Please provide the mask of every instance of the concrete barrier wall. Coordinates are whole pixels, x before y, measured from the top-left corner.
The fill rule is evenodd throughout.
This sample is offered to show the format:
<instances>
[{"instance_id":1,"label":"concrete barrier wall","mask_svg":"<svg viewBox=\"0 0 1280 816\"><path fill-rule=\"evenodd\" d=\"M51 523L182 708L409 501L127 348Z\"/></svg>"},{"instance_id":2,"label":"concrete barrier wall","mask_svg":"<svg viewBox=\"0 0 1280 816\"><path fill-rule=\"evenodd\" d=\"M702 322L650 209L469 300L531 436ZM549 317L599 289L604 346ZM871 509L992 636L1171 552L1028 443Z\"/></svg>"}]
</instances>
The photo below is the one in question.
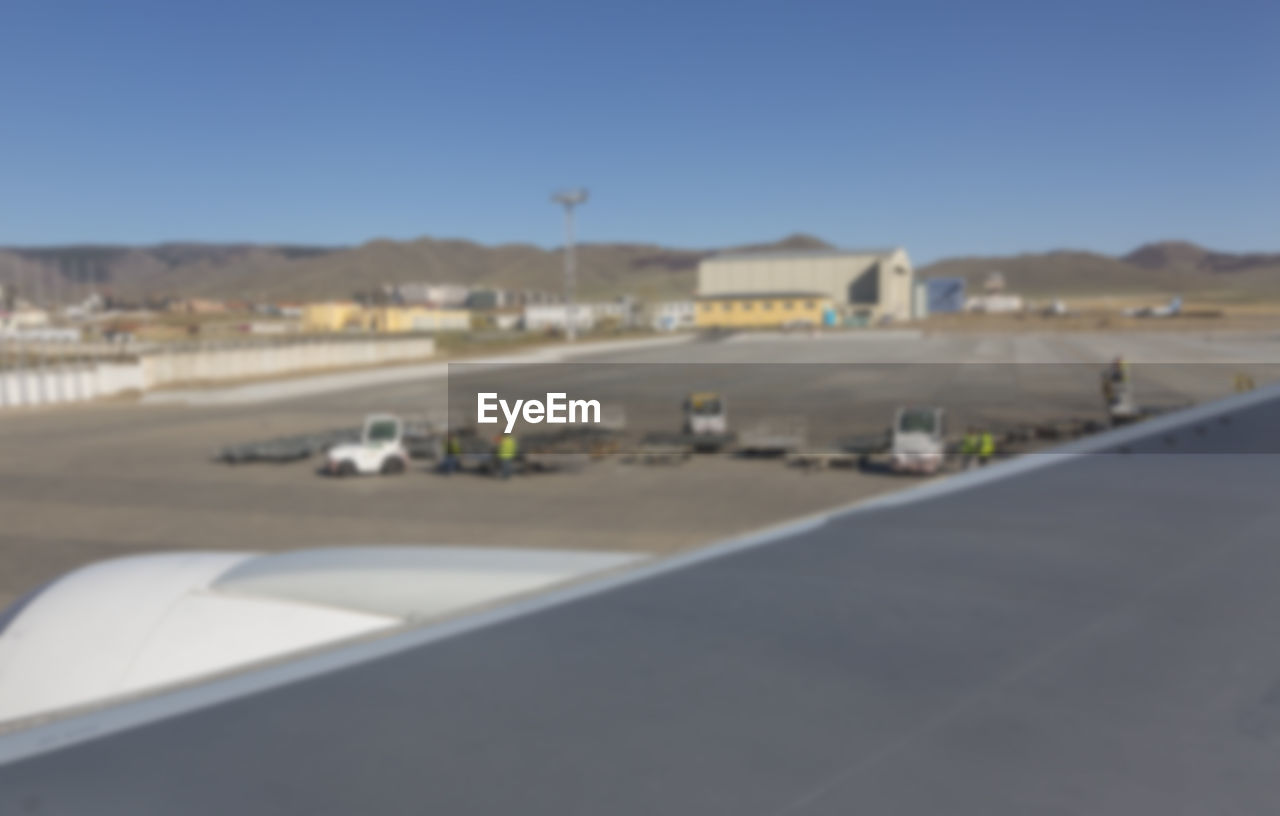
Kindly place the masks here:
<instances>
[{"instance_id":1,"label":"concrete barrier wall","mask_svg":"<svg viewBox=\"0 0 1280 816\"><path fill-rule=\"evenodd\" d=\"M375 365L425 359L435 355L435 341L430 338L413 338L404 340L377 339L346 341L303 342L274 345L149 352L141 357L145 389L181 383L219 382L284 375L328 369Z\"/></svg>"},{"instance_id":2,"label":"concrete barrier wall","mask_svg":"<svg viewBox=\"0 0 1280 816\"><path fill-rule=\"evenodd\" d=\"M44 366L0 370L0 409L82 401L179 383L224 382L311 372L320 370L416 361L432 357L436 349L432 338L394 339L284 343L266 346L223 347L174 351L149 351L132 360L52 362Z\"/></svg>"},{"instance_id":3,"label":"concrete barrier wall","mask_svg":"<svg viewBox=\"0 0 1280 816\"><path fill-rule=\"evenodd\" d=\"M130 391L140 391L143 387L143 366L137 361L56 365L43 367L0 371L0 409L76 402L116 395Z\"/></svg>"}]
</instances>

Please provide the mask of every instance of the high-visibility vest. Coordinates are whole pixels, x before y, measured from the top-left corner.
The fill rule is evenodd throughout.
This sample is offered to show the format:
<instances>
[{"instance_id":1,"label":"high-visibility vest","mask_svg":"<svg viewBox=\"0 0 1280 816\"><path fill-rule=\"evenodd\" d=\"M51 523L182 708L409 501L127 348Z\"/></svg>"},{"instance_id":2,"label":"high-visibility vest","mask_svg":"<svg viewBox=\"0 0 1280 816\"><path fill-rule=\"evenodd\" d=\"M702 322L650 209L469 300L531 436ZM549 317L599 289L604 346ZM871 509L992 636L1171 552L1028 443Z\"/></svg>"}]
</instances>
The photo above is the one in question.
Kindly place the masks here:
<instances>
[{"instance_id":1,"label":"high-visibility vest","mask_svg":"<svg viewBox=\"0 0 1280 816\"><path fill-rule=\"evenodd\" d=\"M514 459L517 452L517 445L515 436L507 435L502 437L498 444L497 453L498 458L504 460Z\"/></svg>"},{"instance_id":2,"label":"high-visibility vest","mask_svg":"<svg viewBox=\"0 0 1280 816\"><path fill-rule=\"evenodd\" d=\"M983 432L981 436L979 455L984 458L988 458L994 455L995 449L995 444L993 435L989 432Z\"/></svg>"},{"instance_id":3,"label":"high-visibility vest","mask_svg":"<svg viewBox=\"0 0 1280 816\"><path fill-rule=\"evenodd\" d=\"M979 452L980 446L980 442L979 435L975 433L969 433L964 436L961 447L961 453L964 455L975 455Z\"/></svg>"},{"instance_id":4,"label":"high-visibility vest","mask_svg":"<svg viewBox=\"0 0 1280 816\"><path fill-rule=\"evenodd\" d=\"M455 436L451 435L448 440L447 447L447 452L451 455L459 455L462 453L460 440Z\"/></svg>"}]
</instances>

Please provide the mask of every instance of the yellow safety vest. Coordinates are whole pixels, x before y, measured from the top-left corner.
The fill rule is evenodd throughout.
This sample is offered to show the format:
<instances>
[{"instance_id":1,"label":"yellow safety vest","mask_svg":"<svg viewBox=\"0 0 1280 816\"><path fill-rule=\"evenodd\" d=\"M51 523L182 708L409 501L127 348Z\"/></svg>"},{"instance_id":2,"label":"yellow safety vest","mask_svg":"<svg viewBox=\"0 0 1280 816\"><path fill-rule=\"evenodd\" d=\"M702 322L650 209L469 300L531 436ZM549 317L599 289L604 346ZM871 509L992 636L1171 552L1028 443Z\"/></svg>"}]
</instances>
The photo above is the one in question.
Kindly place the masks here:
<instances>
[{"instance_id":1,"label":"yellow safety vest","mask_svg":"<svg viewBox=\"0 0 1280 816\"><path fill-rule=\"evenodd\" d=\"M980 446L980 442L978 434L971 434L964 435L961 447L961 453L964 455L975 455L979 452Z\"/></svg>"},{"instance_id":2,"label":"yellow safety vest","mask_svg":"<svg viewBox=\"0 0 1280 816\"><path fill-rule=\"evenodd\" d=\"M979 455L984 458L988 458L994 455L995 449L995 444L993 436L990 432L984 432L981 436Z\"/></svg>"},{"instance_id":3,"label":"yellow safety vest","mask_svg":"<svg viewBox=\"0 0 1280 816\"><path fill-rule=\"evenodd\" d=\"M499 442L497 452L498 459L507 460L514 459L517 452L517 445L515 436L503 436Z\"/></svg>"}]
</instances>

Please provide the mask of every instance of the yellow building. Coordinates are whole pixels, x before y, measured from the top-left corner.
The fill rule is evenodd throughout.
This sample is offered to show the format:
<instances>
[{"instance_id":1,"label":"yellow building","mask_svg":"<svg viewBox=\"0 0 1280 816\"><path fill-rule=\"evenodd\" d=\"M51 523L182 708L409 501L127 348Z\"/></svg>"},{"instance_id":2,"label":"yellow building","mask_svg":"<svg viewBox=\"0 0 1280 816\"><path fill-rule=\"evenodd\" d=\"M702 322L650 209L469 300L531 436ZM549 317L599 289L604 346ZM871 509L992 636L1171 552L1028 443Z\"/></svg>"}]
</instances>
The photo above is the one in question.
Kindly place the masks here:
<instances>
[{"instance_id":1,"label":"yellow building","mask_svg":"<svg viewBox=\"0 0 1280 816\"><path fill-rule=\"evenodd\" d=\"M393 306L363 308L357 302L339 302L310 303L303 308L302 324L305 332L338 332L350 330L385 333L455 331L465 331L471 328L471 314L468 310Z\"/></svg>"},{"instance_id":2,"label":"yellow building","mask_svg":"<svg viewBox=\"0 0 1280 816\"><path fill-rule=\"evenodd\" d=\"M304 331L313 332L342 332L350 327L359 327L362 308L356 302L334 301L306 304L302 310L302 326Z\"/></svg>"},{"instance_id":3,"label":"yellow building","mask_svg":"<svg viewBox=\"0 0 1280 816\"><path fill-rule=\"evenodd\" d=\"M374 307L365 309L359 314L360 328L366 331L377 332L395 332L408 331L406 310L400 307Z\"/></svg>"},{"instance_id":4,"label":"yellow building","mask_svg":"<svg viewBox=\"0 0 1280 816\"><path fill-rule=\"evenodd\" d=\"M766 328L805 324L818 326L829 320L836 312L832 298L824 294L812 292L777 292L769 293L722 294L704 296L697 299L695 325L700 328Z\"/></svg>"}]
</instances>

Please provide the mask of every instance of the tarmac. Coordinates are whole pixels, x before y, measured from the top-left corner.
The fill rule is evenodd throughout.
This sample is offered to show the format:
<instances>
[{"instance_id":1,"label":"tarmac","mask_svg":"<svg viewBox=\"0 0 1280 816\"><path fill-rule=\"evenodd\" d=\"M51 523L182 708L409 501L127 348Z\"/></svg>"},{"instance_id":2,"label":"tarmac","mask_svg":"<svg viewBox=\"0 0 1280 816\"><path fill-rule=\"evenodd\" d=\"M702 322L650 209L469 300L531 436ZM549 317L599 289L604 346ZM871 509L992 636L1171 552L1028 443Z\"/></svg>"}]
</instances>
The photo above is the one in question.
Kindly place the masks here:
<instances>
[{"instance_id":1,"label":"tarmac","mask_svg":"<svg viewBox=\"0 0 1280 816\"><path fill-rule=\"evenodd\" d=\"M0 428L0 607L85 562L141 551L227 548L275 551L305 547L392 544L553 547L670 553L912 485L914 480L848 471L804 473L774 461L744 461L725 456L702 456L680 466L638 466L609 457L580 472L520 477L504 482L472 475L440 477L419 461L404 476L332 480L315 475L316 460L283 465L223 465L211 460L222 445L356 424L366 412L447 415L449 390L477 373L454 366L448 378L424 379L412 373L370 384L358 371L324 391L200 405L105 404L6 414ZM1279 377L1280 336L1269 334L1080 334L918 335L868 332L836 335L740 335L725 341L631 346L554 365L554 380L571 367L600 399L626 398L629 427L675 430L680 422L679 395L708 388L728 394L732 422L790 413L806 416L815 445L833 443L844 436L883 429L898 403L946 404L958 423L1102 415L1097 390L1097 367L1118 352L1144 367L1145 396L1173 405L1230 394L1235 372L1250 371L1259 385ZM517 389L546 381L547 363L504 369L501 380Z\"/></svg>"}]
</instances>

